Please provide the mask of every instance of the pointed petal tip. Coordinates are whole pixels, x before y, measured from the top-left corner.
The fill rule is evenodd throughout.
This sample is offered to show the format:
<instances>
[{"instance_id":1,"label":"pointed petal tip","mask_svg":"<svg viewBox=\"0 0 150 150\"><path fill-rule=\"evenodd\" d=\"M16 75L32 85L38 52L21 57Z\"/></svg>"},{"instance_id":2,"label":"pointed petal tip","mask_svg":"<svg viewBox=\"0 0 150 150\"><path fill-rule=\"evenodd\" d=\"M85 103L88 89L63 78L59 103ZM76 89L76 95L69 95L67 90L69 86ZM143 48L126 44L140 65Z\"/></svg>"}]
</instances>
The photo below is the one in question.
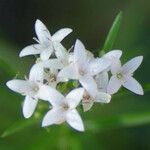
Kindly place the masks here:
<instances>
[{"instance_id":1,"label":"pointed petal tip","mask_svg":"<svg viewBox=\"0 0 150 150\"><path fill-rule=\"evenodd\" d=\"M137 93L136 94L143 96L144 95L144 91L142 87L141 91L140 91Z\"/></svg>"},{"instance_id":2,"label":"pointed petal tip","mask_svg":"<svg viewBox=\"0 0 150 150\"><path fill-rule=\"evenodd\" d=\"M49 126L49 125L45 118L44 118L42 122L41 127L45 127Z\"/></svg>"},{"instance_id":3,"label":"pointed petal tip","mask_svg":"<svg viewBox=\"0 0 150 150\"><path fill-rule=\"evenodd\" d=\"M43 120L41 127L46 127L47 125Z\"/></svg>"},{"instance_id":4,"label":"pointed petal tip","mask_svg":"<svg viewBox=\"0 0 150 150\"><path fill-rule=\"evenodd\" d=\"M13 82L13 80L8 81L6 83L7 87L11 89Z\"/></svg>"},{"instance_id":5,"label":"pointed petal tip","mask_svg":"<svg viewBox=\"0 0 150 150\"><path fill-rule=\"evenodd\" d=\"M143 56L137 56L137 57L142 63L143 59Z\"/></svg>"},{"instance_id":6,"label":"pointed petal tip","mask_svg":"<svg viewBox=\"0 0 150 150\"><path fill-rule=\"evenodd\" d=\"M80 126L80 128L71 127L73 128L77 131L80 132L84 132L85 130L84 126Z\"/></svg>"},{"instance_id":7,"label":"pointed petal tip","mask_svg":"<svg viewBox=\"0 0 150 150\"><path fill-rule=\"evenodd\" d=\"M83 128L77 130L80 132L84 132L85 130L83 125Z\"/></svg>"},{"instance_id":8,"label":"pointed petal tip","mask_svg":"<svg viewBox=\"0 0 150 150\"><path fill-rule=\"evenodd\" d=\"M68 28L63 28L68 30L68 34L74 31L72 30L74 29Z\"/></svg>"},{"instance_id":9,"label":"pointed petal tip","mask_svg":"<svg viewBox=\"0 0 150 150\"><path fill-rule=\"evenodd\" d=\"M31 115L27 115L23 113L24 118L28 119L32 116Z\"/></svg>"},{"instance_id":10,"label":"pointed petal tip","mask_svg":"<svg viewBox=\"0 0 150 150\"><path fill-rule=\"evenodd\" d=\"M111 99L111 95L108 94L108 97L106 103L110 103Z\"/></svg>"},{"instance_id":11,"label":"pointed petal tip","mask_svg":"<svg viewBox=\"0 0 150 150\"><path fill-rule=\"evenodd\" d=\"M38 24L43 22L39 19L36 19L35 24Z\"/></svg>"},{"instance_id":12,"label":"pointed petal tip","mask_svg":"<svg viewBox=\"0 0 150 150\"><path fill-rule=\"evenodd\" d=\"M81 43L82 44L81 40L77 39L76 40L75 44L77 44Z\"/></svg>"},{"instance_id":13,"label":"pointed petal tip","mask_svg":"<svg viewBox=\"0 0 150 150\"><path fill-rule=\"evenodd\" d=\"M19 54L19 57L24 57L25 56L22 50Z\"/></svg>"}]
</instances>

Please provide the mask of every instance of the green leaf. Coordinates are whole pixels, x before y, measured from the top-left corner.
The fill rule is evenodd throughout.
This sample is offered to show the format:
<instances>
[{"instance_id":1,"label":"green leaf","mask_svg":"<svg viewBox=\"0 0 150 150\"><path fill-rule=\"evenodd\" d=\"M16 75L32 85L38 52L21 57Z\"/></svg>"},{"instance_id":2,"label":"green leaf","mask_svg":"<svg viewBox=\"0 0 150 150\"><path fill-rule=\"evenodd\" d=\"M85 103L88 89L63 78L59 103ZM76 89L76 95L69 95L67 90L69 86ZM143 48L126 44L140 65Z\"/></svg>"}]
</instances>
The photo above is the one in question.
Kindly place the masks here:
<instances>
[{"instance_id":1,"label":"green leaf","mask_svg":"<svg viewBox=\"0 0 150 150\"><path fill-rule=\"evenodd\" d=\"M15 70L7 63L1 58L0 59L0 66L1 70L3 70L7 75L11 76L15 76L17 71Z\"/></svg>"},{"instance_id":2,"label":"green leaf","mask_svg":"<svg viewBox=\"0 0 150 150\"><path fill-rule=\"evenodd\" d=\"M120 11L118 15L116 17L112 25L112 27L111 27L106 39L103 47L102 51L100 51L100 53L104 52L108 52L107 51L112 49L117 37L120 27L122 19L122 11Z\"/></svg>"},{"instance_id":3,"label":"green leaf","mask_svg":"<svg viewBox=\"0 0 150 150\"><path fill-rule=\"evenodd\" d=\"M40 120L36 118L30 118L32 119L25 120L21 120L16 122L11 126L4 131L1 136L3 138L4 138L15 133L20 131L27 127L28 127L34 124Z\"/></svg>"},{"instance_id":4,"label":"green leaf","mask_svg":"<svg viewBox=\"0 0 150 150\"><path fill-rule=\"evenodd\" d=\"M150 111L146 111L148 112L139 112L127 114L124 114L115 116L103 117L97 121L95 122L94 122L90 120L85 121L86 129L93 132L105 131L108 130L121 128L126 127L132 127L141 125L146 124L150 124Z\"/></svg>"}]
</instances>

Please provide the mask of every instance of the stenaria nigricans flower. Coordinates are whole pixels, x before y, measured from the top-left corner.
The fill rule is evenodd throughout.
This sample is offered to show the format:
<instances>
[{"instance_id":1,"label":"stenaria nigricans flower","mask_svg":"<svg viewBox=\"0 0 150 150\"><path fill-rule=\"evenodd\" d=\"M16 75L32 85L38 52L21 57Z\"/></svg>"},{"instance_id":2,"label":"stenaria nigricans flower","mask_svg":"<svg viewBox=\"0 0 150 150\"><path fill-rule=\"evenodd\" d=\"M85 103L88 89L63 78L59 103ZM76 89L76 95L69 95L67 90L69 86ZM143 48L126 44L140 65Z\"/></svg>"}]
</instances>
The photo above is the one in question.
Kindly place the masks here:
<instances>
[{"instance_id":1,"label":"stenaria nigricans flower","mask_svg":"<svg viewBox=\"0 0 150 150\"><path fill-rule=\"evenodd\" d=\"M57 44L61 44L60 43L66 36L72 32L72 29L68 28L64 28L59 30L52 36L51 35L47 28L40 20L36 20L35 27L36 34L38 38L39 39L34 38L38 43L39 44L35 44L25 47L20 53L20 57L21 57L29 55L33 55L40 54L41 59L43 60L47 60L55 50L56 51L58 50L53 48L55 44L55 48Z\"/></svg>"},{"instance_id":2,"label":"stenaria nigricans flower","mask_svg":"<svg viewBox=\"0 0 150 150\"><path fill-rule=\"evenodd\" d=\"M110 79L107 89L108 93L113 94L117 92L121 86L123 86L133 92L137 94L142 95L144 94L143 89L139 83L133 78L133 74L135 70L136 71L138 67L139 67L142 62L143 58L143 56L140 56L136 57L132 59L122 66L121 67L121 63L119 59L114 63L111 69L112 77Z\"/></svg>"},{"instance_id":3,"label":"stenaria nigricans flower","mask_svg":"<svg viewBox=\"0 0 150 150\"><path fill-rule=\"evenodd\" d=\"M70 126L79 131L84 131L84 128L82 120L79 114L76 109L77 106L81 100L83 96L84 89L82 88L75 89L73 90L68 94L65 97L60 93L54 89L50 87L49 88L48 94L45 95L49 97L45 97L43 94L43 98L46 99L48 98L50 103L52 104L52 108L45 116L42 122L42 126L48 126L54 124L60 124L66 121Z\"/></svg>"}]
</instances>

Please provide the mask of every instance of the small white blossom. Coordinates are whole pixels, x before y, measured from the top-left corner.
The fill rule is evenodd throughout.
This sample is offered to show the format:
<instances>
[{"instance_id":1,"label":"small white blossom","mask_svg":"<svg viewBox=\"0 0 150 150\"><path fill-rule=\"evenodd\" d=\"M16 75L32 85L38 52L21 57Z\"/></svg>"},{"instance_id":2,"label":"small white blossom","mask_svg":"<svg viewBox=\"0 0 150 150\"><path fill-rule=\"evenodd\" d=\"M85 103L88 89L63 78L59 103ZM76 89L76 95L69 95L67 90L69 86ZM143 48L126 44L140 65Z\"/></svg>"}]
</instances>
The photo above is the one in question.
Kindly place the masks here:
<instances>
[{"instance_id":1,"label":"small white blossom","mask_svg":"<svg viewBox=\"0 0 150 150\"><path fill-rule=\"evenodd\" d=\"M21 94L21 95L25 96L25 99L23 105L23 114L25 118L27 118L31 117L35 110L38 102L38 99L40 99L42 94L46 94L45 93L47 89L49 87L40 83L30 79L31 80L23 80L13 79L15 80L11 80L6 83L7 86L12 90L16 92ZM44 92L43 89L43 85L44 87ZM44 99L42 100L46 100L48 99Z\"/></svg>"},{"instance_id":2,"label":"small white blossom","mask_svg":"<svg viewBox=\"0 0 150 150\"><path fill-rule=\"evenodd\" d=\"M50 103L51 103L53 108L46 114L42 122L42 126L44 127L47 126L54 124L60 124L66 121L70 126L79 131L84 131L84 128L82 120L79 114L76 109L77 106L81 100L83 96L84 89L80 88L72 90L69 94L65 97L60 93L54 89L50 87L49 86L49 91L47 91L46 98L44 94L43 97L45 99L47 99L48 98Z\"/></svg>"},{"instance_id":3,"label":"small white blossom","mask_svg":"<svg viewBox=\"0 0 150 150\"><path fill-rule=\"evenodd\" d=\"M38 81L46 84L51 86L55 88L57 84L60 80L64 80L62 79L59 79L57 75L58 75L58 70L63 68L63 64L57 59L48 59L50 60L40 61L33 65L30 71L30 75L29 76L33 78L36 78L36 81ZM66 80L64 78L65 82Z\"/></svg>"},{"instance_id":4,"label":"small white blossom","mask_svg":"<svg viewBox=\"0 0 150 150\"><path fill-rule=\"evenodd\" d=\"M121 63L120 60L116 61L115 62L112 67L111 69L112 77L110 79L107 89L108 93L113 94L117 92L121 86L123 86L129 90L137 94L142 95L144 94L143 89L139 83L132 77L135 70L139 67L142 62L143 58L143 56L139 56L137 57L136 57L132 59L122 66L121 67Z\"/></svg>"},{"instance_id":5,"label":"small white blossom","mask_svg":"<svg viewBox=\"0 0 150 150\"><path fill-rule=\"evenodd\" d=\"M41 59L43 60L47 60L55 50L56 51L58 50L54 48L54 46L55 44L55 48L57 44L61 44L60 43L66 36L72 32L72 29L68 28L64 28L59 30L52 36L51 35L47 28L40 20L36 20L35 27L36 34L38 38L39 39L35 39L38 43L39 44L35 44L25 47L20 53L20 57L27 56L27 55L31 55L40 54Z\"/></svg>"},{"instance_id":6,"label":"small white blossom","mask_svg":"<svg viewBox=\"0 0 150 150\"><path fill-rule=\"evenodd\" d=\"M111 95L108 94L104 92L100 92L100 91L95 92L95 96L92 95L94 94L89 93L85 90L83 97L82 103L84 112L88 111L89 110L90 110L94 103L94 102L101 103L109 103L111 99Z\"/></svg>"}]
</instances>

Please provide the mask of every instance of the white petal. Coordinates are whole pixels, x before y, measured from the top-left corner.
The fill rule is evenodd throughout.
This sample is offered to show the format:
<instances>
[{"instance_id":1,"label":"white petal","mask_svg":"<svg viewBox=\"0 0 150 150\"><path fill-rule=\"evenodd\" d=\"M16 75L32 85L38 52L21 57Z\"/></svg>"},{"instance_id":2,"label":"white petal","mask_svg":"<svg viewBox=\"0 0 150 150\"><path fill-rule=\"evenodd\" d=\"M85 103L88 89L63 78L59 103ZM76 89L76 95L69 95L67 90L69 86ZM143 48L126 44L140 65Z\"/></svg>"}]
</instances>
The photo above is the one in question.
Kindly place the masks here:
<instances>
[{"instance_id":1,"label":"white petal","mask_svg":"<svg viewBox=\"0 0 150 150\"><path fill-rule=\"evenodd\" d=\"M97 86L99 91L104 91L105 93L108 85L109 79L108 73L106 72L101 72L103 73L99 73L95 78L95 82L96 80Z\"/></svg>"},{"instance_id":2,"label":"white petal","mask_svg":"<svg viewBox=\"0 0 150 150\"><path fill-rule=\"evenodd\" d=\"M68 66L63 68L58 74L58 77L61 78L75 79L78 79L78 73L74 65L72 64Z\"/></svg>"},{"instance_id":3,"label":"white petal","mask_svg":"<svg viewBox=\"0 0 150 150\"><path fill-rule=\"evenodd\" d=\"M27 95L32 89L31 88L31 83L29 81L21 80L13 79L15 80L11 80L6 83L6 84L10 89L23 95Z\"/></svg>"},{"instance_id":4,"label":"white petal","mask_svg":"<svg viewBox=\"0 0 150 150\"><path fill-rule=\"evenodd\" d=\"M105 103L109 103L111 99L111 95L108 94L103 92L98 92L95 98L95 102Z\"/></svg>"},{"instance_id":5,"label":"white petal","mask_svg":"<svg viewBox=\"0 0 150 150\"><path fill-rule=\"evenodd\" d=\"M123 84L124 87L133 92L140 95L143 95L144 93L142 86L139 84L139 82L132 77L128 77L128 80L124 83Z\"/></svg>"},{"instance_id":6,"label":"white petal","mask_svg":"<svg viewBox=\"0 0 150 150\"><path fill-rule=\"evenodd\" d=\"M94 100L87 101L83 99L82 102L83 110L84 112L89 111L92 107L94 103Z\"/></svg>"},{"instance_id":7,"label":"white petal","mask_svg":"<svg viewBox=\"0 0 150 150\"><path fill-rule=\"evenodd\" d=\"M79 81L81 84L92 97L96 97L95 96L97 92L97 86L95 81L92 77L88 76L85 76L81 78L80 77Z\"/></svg>"},{"instance_id":8,"label":"white petal","mask_svg":"<svg viewBox=\"0 0 150 150\"><path fill-rule=\"evenodd\" d=\"M64 115L62 109L53 108L53 109L48 112L44 117L42 123L42 127L48 126L54 124L59 124L64 122L65 120Z\"/></svg>"},{"instance_id":9,"label":"white petal","mask_svg":"<svg viewBox=\"0 0 150 150\"><path fill-rule=\"evenodd\" d=\"M78 112L76 111L78 110L73 109L71 110L69 110L66 115L66 120L69 125L73 128L79 131L84 131L84 128L82 120Z\"/></svg>"},{"instance_id":10,"label":"white petal","mask_svg":"<svg viewBox=\"0 0 150 150\"><path fill-rule=\"evenodd\" d=\"M76 40L76 42L74 48L74 59L75 65L76 63L78 67L86 67L86 61L87 63L86 56L86 52L85 48L83 44L80 40Z\"/></svg>"},{"instance_id":11,"label":"white petal","mask_svg":"<svg viewBox=\"0 0 150 150\"><path fill-rule=\"evenodd\" d=\"M43 74L44 76L43 71L43 65L40 63L36 63L38 64L34 64L31 69L29 75L29 80L34 81L44 82L43 81Z\"/></svg>"},{"instance_id":12,"label":"white petal","mask_svg":"<svg viewBox=\"0 0 150 150\"><path fill-rule=\"evenodd\" d=\"M94 59L94 57L93 53L88 50L86 50L86 53L87 61L89 61L93 59Z\"/></svg>"},{"instance_id":13,"label":"white petal","mask_svg":"<svg viewBox=\"0 0 150 150\"><path fill-rule=\"evenodd\" d=\"M40 44L47 44L50 39L51 41L51 37L50 33L47 28L41 21L37 19L35 23L35 30L38 38L40 42Z\"/></svg>"},{"instance_id":14,"label":"white petal","mask_svg":"<svg viewBox=\"0 0 150 150\"><path fill-rule=\"evenodd\" d=\"M98 59L94 59L89 62L90 75L91 74L93 76L101 72L106 69L110 66L110 62L109 61L105 59L100 58Z\"/></svg>"},{"instance_id":15,"label":"white petal","mask_svg":"<svg viewBox=\"0 0 150 150\"><path fill-rule=\"evenodd\" d=\"M121 81L120 81L115 77L117 76L112 76L110 79L107 89L107 93L112 94L116 93L119 89L121 86Z\"/></svg>"},{"instance_id":16,"label":"white petal","mask_svg":"<svg viewBox=\"0 0 150 150\"><path fill-rule=\"evenodd\" d=\"M34 99L28 96L26 96L23 104L23 114L25 118L27 118L31 117L35 110L37 105L38 101L37 99Z\"/></svg>"},{"instance_id":17,"label":"white petal","mask_svg":"<svg viewBox=\"0 0 150 150\"><path fill-rule=\"evenodd\" d=\"M67 51L62 45L62 44L57 42L53 42L53 45L55 50L55 54L58 59L64 64L66 64L66 62L68 62L69 57L69 53Z\"/></svg>"},{"instance_id":18,"label":"white petal","mask_svg":"<svg viewBox=\"0 0 150 150\"><path fill-rule=\"evenodd\" d=\"M39 86L40 88L38 92L37 97L40 99L49 101L53 106L61 106L64 101L62 100L64 100L64 96L56 90L53 88L47 85L43 85Z\"/></svg>"},{"instance_id":19,"label":"white petal","mask_svg":"<svg viewBox=\"0 0 150 150\"><path fill-rule=\"evenodd\" d=\"M120 50L113 50L107 53L102 57L104 57L109 59L116 58L120 59L121 55L122 55L122 51Z\"/></svg>"},{"instance_id":20,"label":"white petal","mask_svg":"<svg viewBox=\"0 0 150 150\"><path fill-rule=\"evenodd\" d=\"M60 61L60 60L53 58L55 59L50 59L42 62L44 68L48 68L56 70L58 69L62 69L63 67L63 65Z\"/></svg>"},{"instance_id":21,"label":"white petal","mask_svg":"<svg viewBox=\"0 0 150 150\"><path fill-rule=\"evenodd\" d=\"M137 56L139 57L135 57L122 66L123 72L123 73L128 74L132 74L136 69L137 71L137 69L141 64L143 60L143 56Z\"/></svg>"},{"instance_id":22,"label":"white petal","mask_svg":"<svg viewBox=\"0 0 150 150\"><path fill-rule=\"evenodd\" d=\"M70 108L74 108L78 105L81 100L83 96L84 90L83 88L79 88L72 90L66 97L67 100L70 107Z\"/></svg>"},{"instance_id":23,"label":"white petal","mask_svg":"<svg viewBox=\"0 0 150 150\"><path fill-rule=\"evenodd\" d=\"M33 44L33 45L28 46L23 49L22 50L19 55L19 57L23 57L29 55L33 55L40 54L43 50L41 46L42 45L37 44Z\"/></svg>"},{"instance_id":24,"label":"white petal","mask_svg":"<svg viewBox=\"0 0 150 150\"><path fill-rule=\"evenodd\" d=\"M40 57L44 62L44 60L48 60L52 53L53 53L53 49L49 48L51 49L47 49L42 52L40 56Z\"/></svg>"},{"instance_id":25,"label":"white petal","mask_svg":"<svg viewBox=\"0 0 150 150\"><path fill-rule=\"evenodd\" d=\"M116 74L121 71L121 61L118 59L114 59L111 65L111 72L113 75Z\"/></svg>"},{"instance_id":26,"label":"white petal","mask_svg":"<svg viewBox=\"0 0 150 150\"><path fill-rule=\"evenodd\" d=\"M68 28L64 28L59 30L52 36L52 41L54 41L61 42L66 36L72 32L72 29Z\"/></svg>"}]
</instances>

